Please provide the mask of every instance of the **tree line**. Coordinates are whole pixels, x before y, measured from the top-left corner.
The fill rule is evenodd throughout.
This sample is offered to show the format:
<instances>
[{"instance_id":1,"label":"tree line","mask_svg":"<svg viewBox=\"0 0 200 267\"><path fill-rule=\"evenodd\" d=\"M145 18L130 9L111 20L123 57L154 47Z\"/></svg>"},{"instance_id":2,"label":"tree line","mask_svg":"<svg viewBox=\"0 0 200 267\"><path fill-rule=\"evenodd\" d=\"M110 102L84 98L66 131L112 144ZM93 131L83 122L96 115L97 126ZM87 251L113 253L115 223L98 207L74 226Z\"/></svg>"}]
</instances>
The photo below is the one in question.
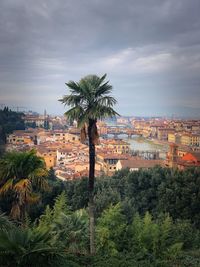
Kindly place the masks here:
<instances>
[{"instance_id":1,"label":"tree line","mask_svg":"<svg viewBox=\"0 0 200 267\"><path fill-rule=\"evenodd\" d=\"M4 150L4 145L6 142L6 138L7 134L11 133L15 130L23 130L25 129L23 117L23 113L14 112L7 107L4 107L4 109L0 110L0 154L2 154Z\"/></svg>"}]
</instances>

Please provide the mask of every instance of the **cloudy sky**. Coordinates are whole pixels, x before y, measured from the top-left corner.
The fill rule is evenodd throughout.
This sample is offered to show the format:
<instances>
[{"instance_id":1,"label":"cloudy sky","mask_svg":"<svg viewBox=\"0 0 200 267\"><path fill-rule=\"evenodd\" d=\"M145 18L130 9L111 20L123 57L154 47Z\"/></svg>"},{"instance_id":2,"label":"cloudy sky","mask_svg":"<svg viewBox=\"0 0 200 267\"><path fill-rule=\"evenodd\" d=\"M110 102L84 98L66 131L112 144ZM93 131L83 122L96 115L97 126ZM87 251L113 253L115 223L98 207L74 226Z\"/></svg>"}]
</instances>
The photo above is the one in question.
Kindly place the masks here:
<instances>
[{"instance_id":1,"label":"cloudy sky","mask_svg":"<svg viewBox=\"0 0 200 267\"><path fill-rule=\"evenodd\" d=\"M57 100L67 93L65 82L71 80L78 81L87 74L93 74L102 75L107 72L107 77L113 86L113 94L118 101L117 110L121 115L171 115L200 116L200 0L194 0L59 0L0 0L0 104L6 104L12 106L21 106L41 112L45 109L52 114L63 114L64 108Z\"/></svg>"}]
</instances>

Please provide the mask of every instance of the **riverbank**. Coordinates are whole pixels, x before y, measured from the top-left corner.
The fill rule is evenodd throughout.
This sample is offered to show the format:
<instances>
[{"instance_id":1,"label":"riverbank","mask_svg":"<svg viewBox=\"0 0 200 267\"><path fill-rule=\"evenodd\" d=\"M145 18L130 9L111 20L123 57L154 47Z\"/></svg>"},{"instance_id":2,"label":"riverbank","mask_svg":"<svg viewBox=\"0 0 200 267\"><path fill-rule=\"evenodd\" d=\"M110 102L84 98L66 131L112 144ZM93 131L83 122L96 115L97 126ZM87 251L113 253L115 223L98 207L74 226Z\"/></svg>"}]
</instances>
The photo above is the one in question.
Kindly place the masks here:
<instances>
[{"instance_id":1,"label":"riverbank","mask_svg":"<svg viewBox=\"0 0 200 267\"><path fill-rule=\"evenodd\" d=\"M126 141L130 144L131 150L144 151L155 151L162 152L166 153L168 150L168 144L159 142L156 141L158 140L152 140L139 136L134 136L130 138L125 137L122 139Z\"/></svg>"}]
</instances>

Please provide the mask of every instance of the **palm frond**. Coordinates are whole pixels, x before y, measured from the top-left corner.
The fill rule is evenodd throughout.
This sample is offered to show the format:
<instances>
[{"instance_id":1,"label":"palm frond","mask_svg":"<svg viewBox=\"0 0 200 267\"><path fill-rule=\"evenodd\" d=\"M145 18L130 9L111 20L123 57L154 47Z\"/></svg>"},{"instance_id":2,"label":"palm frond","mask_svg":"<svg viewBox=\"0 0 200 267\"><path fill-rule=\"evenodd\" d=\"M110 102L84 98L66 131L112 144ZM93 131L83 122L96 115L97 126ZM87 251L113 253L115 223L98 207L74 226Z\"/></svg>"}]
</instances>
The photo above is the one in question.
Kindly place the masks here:
<instances>
[{"instance_id":1,"label":"palm frond","mask_svg":"<svg viewBox=\"0 0 200 267\"><path fill-rule=\"evenodd\" d=\"M95 95L95 96L97 99L102 96L105 95L107 95L111 93L112 91L112 86L107 83L109 82L104 83L102 86L100 86Z\"/></svg>"},{"instance_id":2,"label":"palm frond","mask_svg":"<svg viewBox=\"0 0 200 267\"><path fill-rule=\"evenodd\" d=\"M28 174L30 175L28 176L32 184L36 186L36 187L45 191L48 191L49 189L49 185L47 180L48 172L46 169L38 168L39 169L35 169L32 173Z\"/></svg>"},{"instance_id":3,"label":"palm frond","mask_svg":"<svg viewBox=\"0 0 200 267\"><path fill-rule=\"evenodd\" d=\"M3 230L8 230L12 228L13 227L13 223L4 213L0 213L0 232L1 230L5 231Z\"/></svg>"},{"instance_id":4,"label":"palm frond","mask_svg":"<svg viewBox=\"0 0 200 267\"><path fill-rule=\"evenodd\" d=\"M79 85L79 84L73 81L69 81L68 83L65 83L68 88L69 88L71 93L74 94L84 94L84 92L80 86Z\"/></svg>"},{"instance_id":5,"label":"palm frond","mask_svg":"<svg viewBox=\"0 0 200 267\"><path fill-rule=\"evenodd\" d=\"M26 199L28 204L33 204L37 203L40 199L40 196L39 195L35 193L32 193L28 195Z\"/></svg>"},{"instance_id":6,"label":"palm frond","mask_svg":"<svg viewBox=\"0 0 200 267\"><path fill-rule=\"evenodd\" d=\"M78 105L79 106L76 106L72 108L66 112L65 111L65 115L68 119L72 120L76 120L78 123L78 127L82 127L85 123L87 123L88 120L87 115L84 110L83 107L82 107Z\"/></svg>"},{"instance_id":7,"label":"palm frond","mask_svg":"<svg viewBox=\"0 0 200 267\"><path fill-rule=\"evenodd\" d=\"M117 102L115 98L111 96L104 96L100 98L96 101L95 105L97 103L98 105L102 105L110 107L113 107Z\"/></svg>"},{"instance_id":8,"label":"palm frond","mask_svg":"<svg viewBox=\"0 0 200 267\"><path fill-rule=\"evenodd\" d=\"M77 120L79 117L80 116L82 115L84 111L82 107L79 105L76 106L70 109L66 112L65 111L65 115L68 119Z\"/></svg>"},{"instance_id":9,"label":"palm frond","mask_svg":"<svg viewBox=\"0 0 200 267\"><path fill-rule=\"evenodd\" d=\"M25 194L27 195L31 193L32 189L31 183L29 179L22 179L14 185L13 189L17 192L21 194Z\"/></svg>"},{"instance_id":10,"label":"palm frond","mask_svg":"<svg viewBox=\"0 0 200 267\"><path fill-rule=\"evenodd\" d=\"M4 183L4 184L0 189L0 194L5 194L6 193L13 188L13 179L9 179L9 181L8 179L6 183Z\"/></svg>"},{"instance_id":11,"label":"palm frond","mask_svg":"<svg viewBox=\"0 0 200 267\"><path fill-rule=\"evenodd\" d=\"M67 95L63 96L63 98L58 101L61 101L64 105L73 106L71 107L78 105L80 105L81 101L82 103L83 97L80 95L70 94L72 95Z\"/></svg>"},{"instance_id":12,"label":"palm frond","mask_svg":"<svg viewBox=\"0 0 200 267\"><path fill-rule=\"evenodd\" d=\"M64 259L64 252L63 248L58 240L57 240L49 233L48 229L33 229L17 227L14 227L8 231L0 231L0 266L14 266L18 267L23 266L39 266L43 267L48 265L49 266L61 266L60 262Z\"/></svg>"},{"instance_id":13,"label":"palm frond","mask_svg":"<svg viewBox=\"0 0 200 267\"><path fill-rule=\"evenodd\" d=\"M95 104L97 105L93 107L92 107L89 112L89 115L88 116L93 119L98 119L100 120L106 118L118 116L120 115L111 107L104 105Z\"/></svg>"}]
</instances>

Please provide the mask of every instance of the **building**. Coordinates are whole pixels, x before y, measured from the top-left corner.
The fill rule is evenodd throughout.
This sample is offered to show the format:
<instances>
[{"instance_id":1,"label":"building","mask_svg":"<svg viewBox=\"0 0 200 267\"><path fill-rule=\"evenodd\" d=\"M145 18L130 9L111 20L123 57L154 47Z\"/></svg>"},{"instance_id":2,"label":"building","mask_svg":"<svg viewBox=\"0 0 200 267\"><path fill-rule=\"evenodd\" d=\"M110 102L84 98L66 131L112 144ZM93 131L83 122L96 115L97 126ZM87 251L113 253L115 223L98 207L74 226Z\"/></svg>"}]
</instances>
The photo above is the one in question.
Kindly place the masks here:
<instances>
[{"instance_id":1,"label":"building","mask_svg":"<svg viewBox=\"0 0 200 267\"><path fill-rule=\"evenodd\" d=\"M24 118L24 122L26 127L29 128L29 127L33 128L37 128L52 129L52 123L49 118L48 116L44 115L43 116L39 115L25 115Z\"/></svg>"},{"instance_id":2,"label":"building","mask_svg":"<svg viewBox=\"0 0 200 267\"><path fill-rule=\"evenodd\" d=\"M181 136L181 144L183 145L195 147L199 147L200 145L200 134L190 133L183 133Z\"/></svg>"},{"instance_id":3,"label":"building","mask_svg":"<svg viewBox=\"0 0 200 267\"><path fill-rule=\"evenodd\" d=\"M177 167L178 155L178 145L177 145L173 143L170 144L169 153L168 151L165 163L165 166L170 168L174 168Z\"/></svg>"},{"instance_id":4,"label":"building","mask_svg":"<svg viewBox=\"0 0 200 267\"><path fill-rule=\"evenodd\" d=\"M200 152L188 152L190 153L186 153L178 162L177 167L180 169L184 169L192 167L200 167Z\"/></svg>"},{"instance_id":5,"label":"building","mask_svg":"<svg viewBox=\"0 0 200 267\"><path fill-rule=\"evenodd\" d=\"M66 131L60 130L57 130L53 131L42 131L39 133L38 134L38 144L45 142L60 142L64 144L69 143L79 142L80 140L80 136L75 134L72 134Z\"/></svg>"},{"instance_id":6,"label":"building","mask_svg":"<svg viewBox=\"0 0 200 267\"><path fill-rule=\"evenodd\" d=\"M13 133L8 135L7 138L7 144L18 145L26 145L33 146L35 144L36 140L36 138L32 132L28 132L21 130L17 130L19 131L14 131Z\"/></svg>"},{"instance_id":7,"label":"building","mask_svg":"<svg viewBox=\"0 0 200 267\"><path fill-rule=\"evenodd\" d=\"M44 159L47 170L48 169L52 168L56 166L56 149L51 148L49 147L50 148L43 146L37 146L37 156L42 157Z\"/></svg>"},{"instance_id":8,"label":"building","mask_svg":"<svg viewBox=\"0 0 200 267\"><path fill-rule=\"evenodd\" d=\"M129 143L124 141L120 139L108 139L110 140L105 140L101 142L101 147L102 145L103 149L109 149L107 150L112 151L113 154L117 153L118 154L126 154L130 153L130 145Z\"/></svg>"},{"instance_id":9,"label":"building","mask_svg":"<svg viewBox=\"0 0 200 267\"><path fill-rule=\"evenodd\" d=\"M180 133L173 132L169 132L168 135L168 142L170 143L174 143L179 144L182 142L180 141L181 137Z\"/></svg>"},{"instance_id":10,"label":"building","mask_svg":"<svg viewBox=\"0 0 200 267\"><path fill-rule=\"evenodd\" d=\"M163 160L149 160L134 158L129 158L131 159L120 160L118 161L116 166L116 170L119 170L127 168L131 171L138 171L140 169L147 169L152 168L156 166L163 166Z\"/></svg>"},{"instance_id":11,"label":"building","mask_svg":"<svg viewBox=\"0 0 200 267\"><path fill-rule=\"evenodd\" d=\"M115 154L101 153L97 153L97 158L96 156L97 162L101 167L100 170L101 172L109 176L113 175L114 173L117 169L117 162L121 159L126 159L130 156L123 154Z\"/></svg>"},{"instance_id":12,"label":"building","mask_svg":"<svg viewBox=\"0 0 200 267\"><path fill-rule=\"evenodd\" d=\"M157 132L157 136L158 140L162 140L167 141L168 139L168 134L174 132L174 130L170 128L159 128Z\"/></svg>"}]
</instances>

